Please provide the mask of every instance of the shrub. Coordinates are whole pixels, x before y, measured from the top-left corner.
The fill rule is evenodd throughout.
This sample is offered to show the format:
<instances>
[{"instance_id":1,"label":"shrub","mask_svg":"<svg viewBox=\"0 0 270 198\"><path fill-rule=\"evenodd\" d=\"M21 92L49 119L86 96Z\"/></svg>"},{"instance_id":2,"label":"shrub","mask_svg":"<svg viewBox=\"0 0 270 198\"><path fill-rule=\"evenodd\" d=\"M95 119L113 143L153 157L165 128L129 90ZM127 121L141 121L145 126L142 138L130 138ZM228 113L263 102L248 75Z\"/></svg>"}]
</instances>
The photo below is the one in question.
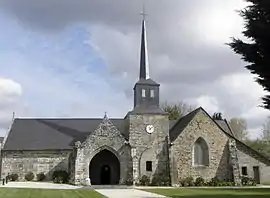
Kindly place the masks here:
<instances>
[{"instance_id":1,"label":"shrub","mask_svg":"<svg viewBox=\"0 0 270 198\"><path fill-rule=\"evenodd\" d=\"M30 181L32 181L34 179L34 175L33 172L28 172L25 176L25 180Z\"/></svg>"},{"instance_id":2,"label":"shrub","mask_svg":"<svg viewBox=\"0 0 270 198\"><path fill-rule=\"evenodd\" d=\"M52 177L54 183L68 183L69 177L69 176L67 172L63 170L56 170L58 171L54 171Z\"/></svg>"},{"instance_id":3,"label":"shrub","mask_svg":"<svg viewBox=\"0 0 270 198\"><path fill-rule=\"evenodd\" d=\"M18 174L14 173L11 174L7 176L9 177L7 179L10 181L17 181L19 177L18 178Z\"/></svg>"},{"instance_id":4,"label":"shrub","mask_svg":"<svg viewBox=\"0 0 270 198\"><path fill-rule=\"evenodd\" d=\"M152 186L169 186L170 184L170 179L168 175L169 174L163 173L156 175L152 178L151 185Z\"/></svg>"},{"instance_id":5,"label":"shrub","mask_svg":"<svg viewBox=\"0 0 270 198\"><path fill-rule=\"evenodd\" d=\"M37 176L37 181L43 181L46 177L46 175L42 172L43 173L39 173L35 176Z\"/></svg>"},{"instance_id":6,"label":"shrub","mask_svg":"<svg viewBox=\"0 0 270 198\"><path fill-rule=\"evenodd\" d=\"M140 185L144 186L148 186L150 183L150 178L148 176L144 175L143 175L140 180L140 182L139 180Z\"/></svg>"},{"instance_id":7,"label":"shrub","mask_svg":"<svg viewBox=\"0 0 270 198\"><path fill-rule=\"evenodd\" d=\"M130 186L133 185L133 180L134 179L131 178L127 179L124 183L124 185Z\"/></svg>"},{"instance_id":8,"label":"shrub","mask_svg":"<svg viewBox=\"0 0 270 198\"><path fill-rule=\"evenodd\" d=\"M242 185L247 186L255 186L256 184L255 180L252 178L247 176L243 176L242 175L241 180Z\"/></svg>"},{"instance_id":9,"label":"shrub","mask_svg":"<svg viewBox=\"0 0 270 198\"><path fill-rule=\"evenodd\" d=\"M218 185L220 182L218 178L217 177L213 177L208 183L209 186L218 186Z\"/></svg>"},{"instance_id":10,"label":"shrub","mask_svg":"<svg viewBox=\"0 0 270 198\"><path fill-rule=\"evenodd\" d=\"M204 179L201 177L197 177L199 178L196 178L194 185L195 183L195 186L203 186L205 183Z\"/></svg>"},{"instance_id":11,"label":"shrub","mask_svg":"<svg viewBox=\"0 0 270 198\"><path fill-rule=\"evenodd\" d=\"M190 186L194 186L194 181L193 177L186 177L186 178L181 180L180 182L181 186L185 186L183 187Z\"/></svg>"}]
</instances>

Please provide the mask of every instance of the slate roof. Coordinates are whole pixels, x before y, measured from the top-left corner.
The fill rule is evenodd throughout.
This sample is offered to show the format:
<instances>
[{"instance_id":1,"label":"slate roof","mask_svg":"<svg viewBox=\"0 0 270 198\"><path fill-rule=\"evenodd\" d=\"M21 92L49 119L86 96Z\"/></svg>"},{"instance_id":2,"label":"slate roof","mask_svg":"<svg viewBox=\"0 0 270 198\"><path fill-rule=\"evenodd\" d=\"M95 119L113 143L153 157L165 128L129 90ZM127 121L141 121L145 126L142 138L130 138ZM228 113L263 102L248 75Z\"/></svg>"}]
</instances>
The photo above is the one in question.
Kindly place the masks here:
<instances>
[{"instance_id":1,"label":"slate roof","mask_svg":"<svg viewBox=\"0 0 270 198\"><path fill-rule=\"evenodd\" d=\"M79 140L82 141L89 134L95 130L97 126L101 123L103 119L23 119L19 118L15 119L13 123L7 139L4 146L3 150L39 150L62 149L71 149L75 142ZM113 123L125 137L123 122L123 119L110 119Z\"/></svg>"},{"instance_id":2,"label":"slate roof","mask_svg":"<svg viewBox=\"0 0 270 198\"><path fill-rule=\"evenodd\" d=\"M141 106L136 106L133 110L128 113L131 114L167 114L167 113L163 111L160 107L152 105L150 106L144 107L146 106L139 105Z\"/></svg>"},{"instance_id":3,"label":"slate roof","mask_svg":"<svg viewBox=\"0 0 270 198\"><path fill-rule=\"evenodd\" d=\"M222 120L214 120L223 130L232 136L234 136L234 134L232 130L229 125L229 124L226 119Z\"/></svg>"},{"instance_id":4,"label":"slate roof","mask_svg":"<svg viewBox=\"0 0 270 198\"><path fill-rule=\"evenodd\" d=\"M144 84L151 85L161 85L153 80L154 79L148 78L150 79L140 79L136 82L135 86L137 84L141 84L146 85Z\"/></svg>"},{"instance_id":5,"label":"slate roof","mask_svg":"<svg viewBox=\"0 0 270 198\"><path fill-rule=\"evenodd\" d=\"M200 109L201 108L197 108L197 109L182 117L178 120L173 122L175 122L175 124L174 125L170 127L170 133L169 131L170 141L173 142L175 140L186 127L189 123L194 117Z\"/></svg>"}]
</instances>

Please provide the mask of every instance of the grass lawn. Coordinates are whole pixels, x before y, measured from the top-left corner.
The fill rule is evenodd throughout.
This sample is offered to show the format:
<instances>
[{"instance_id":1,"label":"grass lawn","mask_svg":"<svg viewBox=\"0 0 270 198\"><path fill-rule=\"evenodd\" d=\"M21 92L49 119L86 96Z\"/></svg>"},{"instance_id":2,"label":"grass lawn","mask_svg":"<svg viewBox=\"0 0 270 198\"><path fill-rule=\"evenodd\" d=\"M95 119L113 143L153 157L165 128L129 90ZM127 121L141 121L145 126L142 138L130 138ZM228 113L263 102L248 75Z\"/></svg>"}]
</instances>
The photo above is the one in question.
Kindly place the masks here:
<instances>
[{"instance_id":1,"label":"grass lawn","mask_svg":"<svg viewBox=\"0 0 270 198\"><path fill-rule=\"evenodd\" d=\"M17 188L0 188L0 198L105 198L94 190L68 190L52 189L54 190L48 189L35 189Z\"/></svg>"},{"instance_id":2,"label":"grass lawn","mask_svg":"<svg viewBox=\"0 0 270 198\"><path fill-rule=\"evenodd\" d=\"M170 189L143 189L143 190L163 195L174 198L270 198L270 189L260 189L256 188L240 189L198 189L186 188L174 188Z\"/></svg>"}]
</instances>

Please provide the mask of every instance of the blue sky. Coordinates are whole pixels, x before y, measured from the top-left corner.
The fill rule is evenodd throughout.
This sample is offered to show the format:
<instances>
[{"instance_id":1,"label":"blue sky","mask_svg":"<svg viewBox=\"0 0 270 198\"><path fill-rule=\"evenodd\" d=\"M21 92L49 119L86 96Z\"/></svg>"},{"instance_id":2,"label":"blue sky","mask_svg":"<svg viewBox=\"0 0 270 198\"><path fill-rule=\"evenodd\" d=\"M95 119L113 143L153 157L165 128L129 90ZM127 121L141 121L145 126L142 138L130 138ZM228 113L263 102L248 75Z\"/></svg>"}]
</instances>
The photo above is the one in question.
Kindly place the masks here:
<instances>
[{"instance_id":1,"label":"blue sky","mask_svg":"<svg viewBox=\"0 0 270 198\"><path fill-rule=\"evenodd\" d=\"M20 24L15 18L0 11L0 29L5 31L0 31L0 68L1 78L10 79L21 85L22 95L17 105L9 109L8 113L15 111L17 117L24 116L34 117L37 116L44 117L65 116L63 117L77 116L81 117L88 116L103 116L104 112L107 111L115 116L124 116L125 103L120 111L115 109L112 103L117 102L118 97L125 98L123 93L116 94L111 86L113 82L103 61L99 55L89 43L91 36L86 25L74 24L55 34L44 34L38 31L34 31ZM111 94L112 98L107 97Z\"/></svg>"}]
</instances>

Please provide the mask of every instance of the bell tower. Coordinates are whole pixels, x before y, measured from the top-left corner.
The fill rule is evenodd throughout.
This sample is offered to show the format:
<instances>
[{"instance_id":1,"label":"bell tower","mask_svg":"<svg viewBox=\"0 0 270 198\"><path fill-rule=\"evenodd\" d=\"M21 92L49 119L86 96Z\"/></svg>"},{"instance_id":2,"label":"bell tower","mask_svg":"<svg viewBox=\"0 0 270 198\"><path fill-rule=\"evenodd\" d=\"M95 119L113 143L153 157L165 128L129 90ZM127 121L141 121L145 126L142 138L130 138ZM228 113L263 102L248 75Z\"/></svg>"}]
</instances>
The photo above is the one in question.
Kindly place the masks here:
<instances>
[{"instance_id":1,"label":"bell tower","mask_svg":"<svg viewBox=\"0 0 270 198\"><path fill-rule=\"evenodd\" d=\"M141 38L140 59L140 64L139 79L136 83L133 90L134 90L134 110L150 110L150 108L156 112L156 111L160 111L159 104L159 89L160 85L150 78L149 70L148 51L147 47L146 26L145 17L146 15L144 11L140 14L143 16L141 31Z\"/></svg>"},{"instance_id":2,"label":"bell tower","mask_svg":"<svg viewBox=\"0 0 270 198\"><path fill-rule=\"evenodd\" d=\"M157 179L153 177L168 178L168 164L169 160L168 147L169 123L168 116L160 107L159 102L159 89L160 85L150 78L147 45L146 30L145 13L143 9L142 17L143 16L141 28L141 37L140 60L140 65L139 78L134 87L134 105L133 110L128 113L127 118L129 134L129 142L131 149L133 182L135 183L144 175L150 176L150 180Z\"/></svg>"}]
</instances>

